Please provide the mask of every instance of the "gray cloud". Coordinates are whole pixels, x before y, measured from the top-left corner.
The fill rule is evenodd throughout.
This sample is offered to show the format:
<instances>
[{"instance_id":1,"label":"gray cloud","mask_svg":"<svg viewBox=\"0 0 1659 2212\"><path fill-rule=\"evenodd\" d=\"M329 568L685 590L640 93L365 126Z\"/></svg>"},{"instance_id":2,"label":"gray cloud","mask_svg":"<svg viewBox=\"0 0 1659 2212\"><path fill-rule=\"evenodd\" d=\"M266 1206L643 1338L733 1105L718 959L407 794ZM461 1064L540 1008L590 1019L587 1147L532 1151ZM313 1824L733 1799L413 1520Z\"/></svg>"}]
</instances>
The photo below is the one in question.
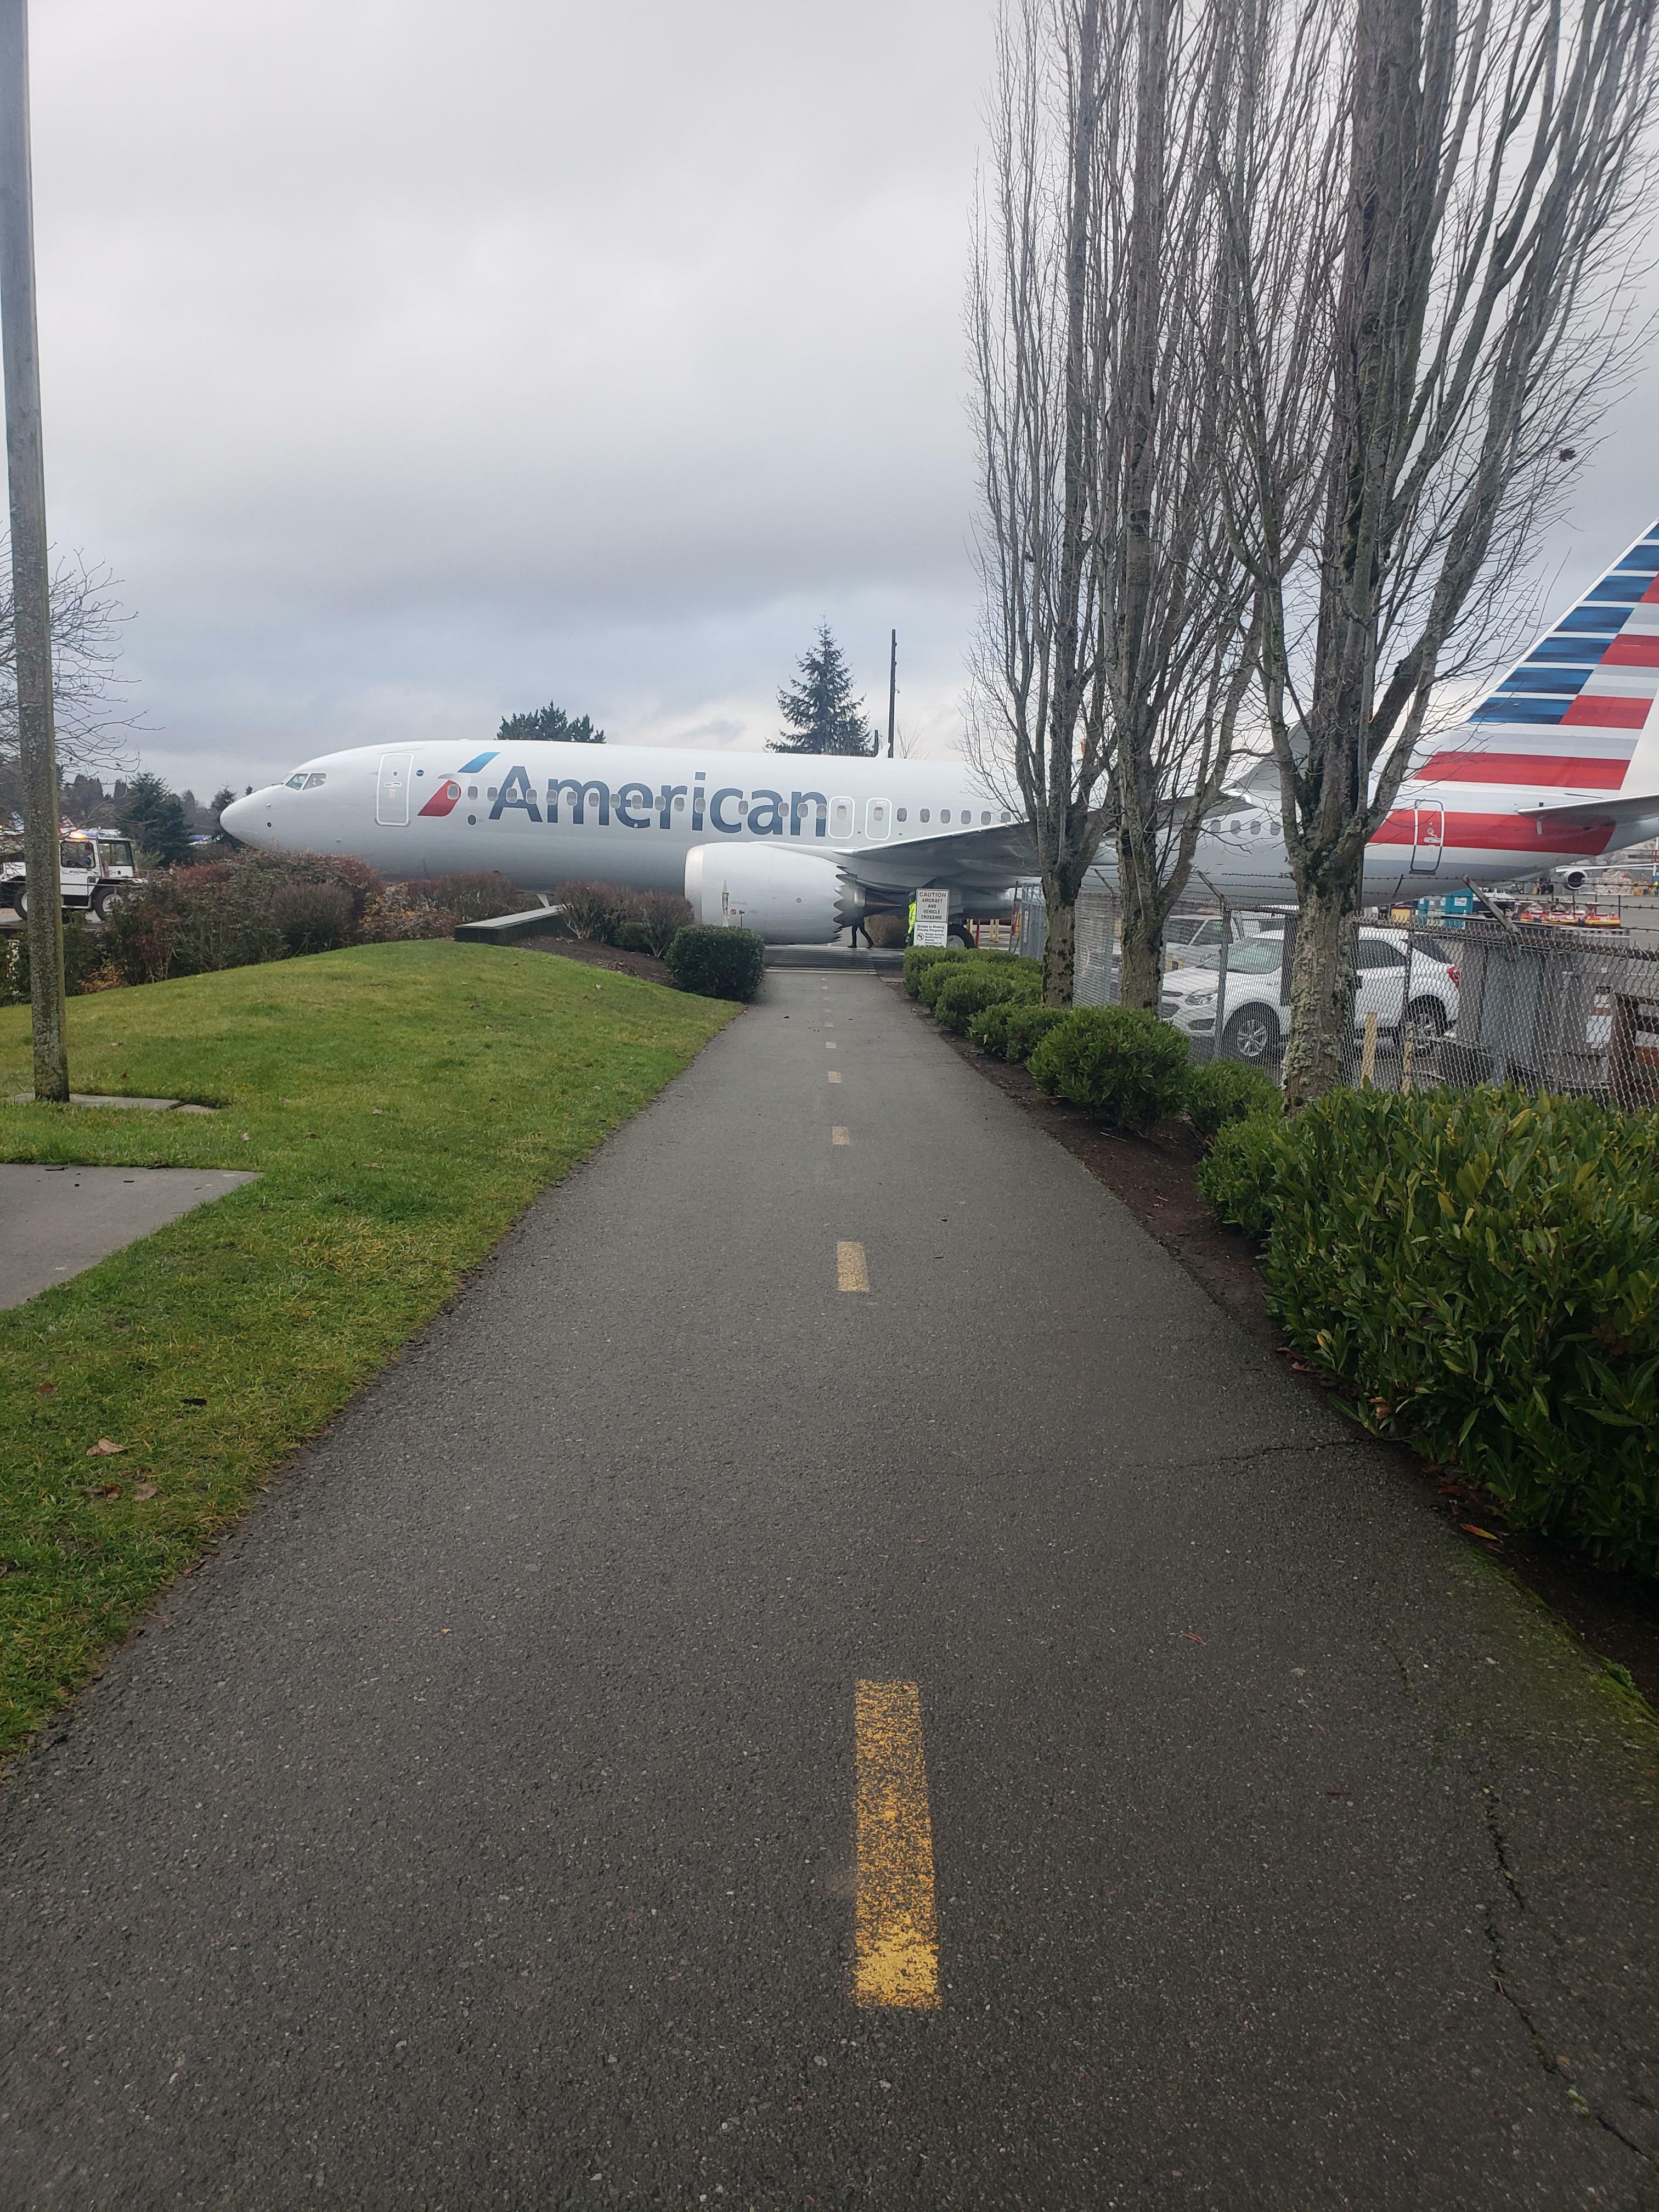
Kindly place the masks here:
<instances>
[{"instance_id":1,"label":"gray cloud","mask_svg":"<svg viewBox=\"0 0 1659 2212\"><path fill-rule=\"evenodd\" d=\"M627 737L754 744L774 732L773 695L821 618L834 623L880 714L890 623L901 629L904 722L929 751L951 749L975 599L969 549L973 501L962 316L967 214L989 54L989 8L942 0L847 0L832 10L759 0L599 9L528 0L35 0L35 135L49 482L55 536L113 564L135 614L127 664L149 725L144 757L184 781L256 780L322 746L402 734L487 735L501 711L554 696ZM1652 386L1626 403L1554 556L1574 580L1653 518Z\"/></svg>"}]
</instances>

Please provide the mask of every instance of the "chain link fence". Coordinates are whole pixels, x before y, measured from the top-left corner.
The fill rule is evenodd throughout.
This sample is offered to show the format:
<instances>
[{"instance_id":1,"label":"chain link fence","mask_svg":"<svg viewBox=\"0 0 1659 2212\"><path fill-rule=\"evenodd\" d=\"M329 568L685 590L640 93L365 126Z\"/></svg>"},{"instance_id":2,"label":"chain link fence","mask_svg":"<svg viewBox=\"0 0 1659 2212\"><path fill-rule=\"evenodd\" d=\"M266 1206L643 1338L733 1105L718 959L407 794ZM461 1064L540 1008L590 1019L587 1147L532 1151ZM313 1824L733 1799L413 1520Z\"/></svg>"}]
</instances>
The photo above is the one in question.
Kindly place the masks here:
<instances>
[{"instance_id":1,"label":"chain link fence","mask_svg":"<svg viewBox=\"0 0 1659 2212\"><path fill-rule=\"evenodd\" d=\"M1361 919L1354 927L1355 1000L1343 1075L1348 1084L1398 1089L1510 1082L1529 1089L1596 1095L1626 1109L1659 1104L1659 940L1640 928L1445 913L1406 919ZM1289 1026L1288 977L1296 918L1284 908L1245 908L1192 899L1177 909L1168 927L1159 1012L1184 1035L1199 1059L1218 1054L1279 1072ZM1109 891L1089 890L1079 902L1076 1004L1113 1004L1118 997L1119 908ZM1041 894L1021 888L1013 931L1016 950L1037 954L1043 940Z\"/></svg>"}]
</instances>

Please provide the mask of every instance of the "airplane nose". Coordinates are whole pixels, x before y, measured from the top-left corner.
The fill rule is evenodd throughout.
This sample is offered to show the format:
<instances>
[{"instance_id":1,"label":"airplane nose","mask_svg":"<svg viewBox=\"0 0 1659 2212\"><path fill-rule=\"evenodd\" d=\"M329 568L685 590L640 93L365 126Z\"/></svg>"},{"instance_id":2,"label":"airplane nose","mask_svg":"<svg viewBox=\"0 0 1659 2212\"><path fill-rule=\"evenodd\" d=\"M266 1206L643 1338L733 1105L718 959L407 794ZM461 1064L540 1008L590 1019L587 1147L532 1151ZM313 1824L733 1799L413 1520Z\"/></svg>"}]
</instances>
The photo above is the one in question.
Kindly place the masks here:
<instances>
[{"instance_id":1,"label":"airplane nose","mask_svg":"<svg viewBox=\"0 0 1659 2212\"><path fill-rule=\"evenodd\" d=\"M223 810L219 817L221 826L231 836L244 842L254 842L252 833L258 823L258 810L264 802L259 794L254 793L235 800Z\"/></svg>"}]
</instances>

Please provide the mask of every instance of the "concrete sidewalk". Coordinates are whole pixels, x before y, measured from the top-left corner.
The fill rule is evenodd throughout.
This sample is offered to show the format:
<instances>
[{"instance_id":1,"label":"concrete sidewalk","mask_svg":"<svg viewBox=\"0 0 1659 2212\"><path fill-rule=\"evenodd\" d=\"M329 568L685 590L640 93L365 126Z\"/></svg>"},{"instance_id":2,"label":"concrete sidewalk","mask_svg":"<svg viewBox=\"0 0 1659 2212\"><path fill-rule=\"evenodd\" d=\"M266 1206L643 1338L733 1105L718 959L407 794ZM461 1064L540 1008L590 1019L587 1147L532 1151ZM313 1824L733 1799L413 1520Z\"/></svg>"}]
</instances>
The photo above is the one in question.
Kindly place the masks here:
<instances>
[{"instance_id":1,"label":"concrete sidewalk","mask_svg":"<svg viewBox=\"0 0 1659 2212\"><path fill-rule=\"evenodd\" d=\"M993 2207L1641 2207L1656 2203L1654 1741L1644 1720L1400 1483L1390 1458L1279 1374L1083 1170L869 977L775 972L758 1005L518 1228L451 1312L356 1402L0 1793L0 2204L23 2207L643 2205ZM861 2008L853 2002L854 1692L860 1681L919 1686L937 1891L938 2009Z\"/></svg>"}]
</instances>

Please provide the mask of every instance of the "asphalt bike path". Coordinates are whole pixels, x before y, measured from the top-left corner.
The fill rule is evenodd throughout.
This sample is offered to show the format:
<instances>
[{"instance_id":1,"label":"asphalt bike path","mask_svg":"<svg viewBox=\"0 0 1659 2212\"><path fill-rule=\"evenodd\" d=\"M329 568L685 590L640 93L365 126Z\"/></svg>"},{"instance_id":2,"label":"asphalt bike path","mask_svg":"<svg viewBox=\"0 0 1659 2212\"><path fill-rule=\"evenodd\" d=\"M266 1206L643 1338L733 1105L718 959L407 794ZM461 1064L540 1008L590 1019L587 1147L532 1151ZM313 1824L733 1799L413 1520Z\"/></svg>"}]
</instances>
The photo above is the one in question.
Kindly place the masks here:
<instances>
[{"instance_id":1,"label":"asphalt bike path","mask_svg":"<svg viewBox=\"0 0 1659 2212\"><path fill-rule=\"evenodd\" d=\"M673 1086L528 1215L447 1314L347 1411L0 1790L0 2206L720 2207L1623 2207L1656 2205L1654 1747L1642 1716L1431 1515L1393 1457L1261 1354L1074 1160L948 1048L879 978L784 972Z\"/></svg>"}]
</instances>

